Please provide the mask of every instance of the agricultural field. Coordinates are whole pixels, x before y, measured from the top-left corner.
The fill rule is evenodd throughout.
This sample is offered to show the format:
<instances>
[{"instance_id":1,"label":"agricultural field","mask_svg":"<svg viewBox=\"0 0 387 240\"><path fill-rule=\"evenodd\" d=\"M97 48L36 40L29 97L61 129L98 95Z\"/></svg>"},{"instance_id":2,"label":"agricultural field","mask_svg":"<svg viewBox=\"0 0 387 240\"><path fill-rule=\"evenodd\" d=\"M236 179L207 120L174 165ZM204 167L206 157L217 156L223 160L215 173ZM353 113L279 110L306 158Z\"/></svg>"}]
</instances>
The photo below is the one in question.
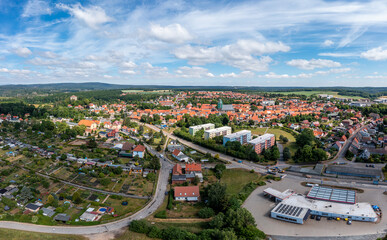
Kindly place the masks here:
<instances>
[{"instance_id":1,"label":"agricultural field","mask_svg":"<svg viewBox=\"0 0 387 240\"><path fill-rule=\"evenodd\" d=\"M122 90L123 93L132 94L168 94L172 91L170 90L155 90L151 91L139 90Z\"/></svg>"},{"instance_id":2,"label":"agricultural field","mask_svg":"<svg viewBox=\"0 0 387 240\"><path fill-rule=\"evenodd\" d=\"M275 94L290 95L294 94L295 95L304 95L308 97L315 95L324 94L333 95L334 97L341 98L358 99L364 99L363 97L357 96L351 96L339 95L338 92L328 91L294 91L290 92L271 92L269 93Z\"/></svg>"}]
</instances>

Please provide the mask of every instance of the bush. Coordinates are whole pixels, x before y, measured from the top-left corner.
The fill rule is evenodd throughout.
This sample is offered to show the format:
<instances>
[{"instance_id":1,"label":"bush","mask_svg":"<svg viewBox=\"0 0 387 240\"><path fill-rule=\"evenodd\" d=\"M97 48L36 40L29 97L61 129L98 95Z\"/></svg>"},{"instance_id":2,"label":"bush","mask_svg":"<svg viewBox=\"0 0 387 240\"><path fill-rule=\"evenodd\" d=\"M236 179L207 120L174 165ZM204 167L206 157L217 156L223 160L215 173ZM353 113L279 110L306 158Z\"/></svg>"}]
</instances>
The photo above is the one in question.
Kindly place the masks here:
<instances>
[{"instance_id":1,"label":"bush","mask_svg":"<svg viewBox=\"0 0 387 240\"><path fill-rule=\"evenodd\" d=\"M206 207L204 208L203 208L198 212L198 216L201 218L209 218L214 216L215 214L214 210L212 208Z\"/></svg>"},{"instance_id":2,"label":"bush","mask_svg":"<svg viewBox=\"0 0 387 240\"><path fill-rule=\"evenodd\" d=\"M155 181L156 177L155 173L151 173L153 172L149 173L148 174L146 177L147 180L150 181Z\"/></svg>"},{"instance_id":3,"label":"bush","mask_svg":"<svg viewBox=\"0 0 387 240\"><path fill-rule=\"evenodd\" d=\"M163 229L162 232L162 239L165 240L183 240L196 239L196 235L185 230L179 228L173 227L168 227L170 228Z\"/></svg>"},{"instance_id":4,"label":"bush","mask_svg":"<svg viewBox=\"0 0 387 240\"><path fill-rule=\"evenodd\" d=\"M173 194L172 190L170 190L169 195L167 209L170 210L173 208Z\"/></svg>"},{"instance_id":5,"label":"bush","mask_svg":"<svg viewBox=\"0 0 387 240\"><path fill-rule=\"evenodd\" d=\"M134 232L147 234L150 230L150 228L146 220L142 219L143 220L134 220L130 223L129 228L130 230Z\"/></svg>"},{"instance_id":6,"label":"bush","mask_svg":"<svg viewBox=\"0 0 387 240\"><path fill-rule=\"evenodd\" d=\"M156 217L154 218L159 218L166 219L167 217L167 215L166 210L161 210L163 211L160 211L154 215Z\"/></svg>"},{"instance_id":7,"label":"bush","mask_svg":"<svg viewBox=\"0 0 387 240\"><path fill-rule=\"evenodd\" d=\"M162 230L155 226L151 226L147 235L148 237L153 238L162 238Z\"/></svg>"}]
</instances>

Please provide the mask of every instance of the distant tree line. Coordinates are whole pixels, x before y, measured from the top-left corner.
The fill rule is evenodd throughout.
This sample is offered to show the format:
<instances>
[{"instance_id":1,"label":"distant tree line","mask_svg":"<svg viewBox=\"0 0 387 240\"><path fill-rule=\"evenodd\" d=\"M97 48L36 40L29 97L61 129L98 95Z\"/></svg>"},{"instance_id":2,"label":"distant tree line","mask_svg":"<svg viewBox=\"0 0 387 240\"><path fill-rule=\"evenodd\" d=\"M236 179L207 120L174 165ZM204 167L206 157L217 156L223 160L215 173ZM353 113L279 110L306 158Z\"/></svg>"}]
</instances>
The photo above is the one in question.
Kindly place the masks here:
<instances>
[{"instance_id":1,"label":"distant tree line","mask_svg":"<svg viewBox=\"0 0 387 240\"><path fill-rule=\"evenodd\" d=\"M0 103L0 114L10 114L13 116L25 117L23 116L28 113L29 114L33 117L40 118L38 117L43 117L47 111L46 109L42 108L36 108L35 106L21 102L12 102L10 103Z\"/></svg>"}]
</instances>

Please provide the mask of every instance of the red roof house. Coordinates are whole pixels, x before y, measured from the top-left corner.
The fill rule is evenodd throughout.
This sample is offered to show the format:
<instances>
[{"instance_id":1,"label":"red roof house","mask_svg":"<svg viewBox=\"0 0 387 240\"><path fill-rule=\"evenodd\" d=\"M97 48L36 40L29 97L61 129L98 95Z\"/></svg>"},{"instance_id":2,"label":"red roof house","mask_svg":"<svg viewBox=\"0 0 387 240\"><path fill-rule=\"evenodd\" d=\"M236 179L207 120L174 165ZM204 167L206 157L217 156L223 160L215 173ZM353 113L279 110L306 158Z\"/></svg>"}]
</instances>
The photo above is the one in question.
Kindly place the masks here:
<instances>
[{"instance_id":1,"label":"red roof house","mask_svg":"<svg viewBox=\"0 0 387 240\"><path fill-rule=\"evenodd\" d=\"M198 201L200 197L200 193L199 188L198 186L185 186L183 187L175 187L174 190L174 194L175 200L182 201Z\"/></svg>"}]
</instances>

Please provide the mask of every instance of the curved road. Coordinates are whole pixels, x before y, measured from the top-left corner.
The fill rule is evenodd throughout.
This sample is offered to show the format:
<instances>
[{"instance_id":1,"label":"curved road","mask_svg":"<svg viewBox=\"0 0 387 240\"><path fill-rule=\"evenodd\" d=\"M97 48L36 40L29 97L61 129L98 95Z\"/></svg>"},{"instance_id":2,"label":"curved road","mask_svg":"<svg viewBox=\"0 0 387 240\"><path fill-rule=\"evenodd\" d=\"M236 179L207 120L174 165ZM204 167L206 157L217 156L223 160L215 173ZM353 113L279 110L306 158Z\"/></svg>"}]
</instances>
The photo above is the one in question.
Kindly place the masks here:
<instances>
[{"instance_id":1,"label":"curved road","mask_svg":"<svg viewBox=\"0 0 387 240\"><path fill-rule=\"evenodd\" d=\"M173 165L168 159L166 160L160 157L160 154L153 150L151 147L146 145L146 146L151 153L159 157L161 164L160 172L155 193L152 199L144 208L132 215L123 219L113 222L92 226L78 227L80 226L48 226L6 221L0 221L0 228L7 228L19 230L47 233L72 234L85 235L97 234L121 229L128 226L131 221L145 218L155 212L163 202L167 188L169 175ZM217 152L197 145L177 137L167 132L163 131L166 136L172 139L177 139L183 144L202 153L211 153L212 155L219 154L220 159L224 160L230 163L226 166L229 168L244 168L249 170L254 169L255 171L265 173L266 171L265 167L251 162L243 161L243 163L239 163L234 160L235 158ZM365 184L352 182L350 187L373 188L386 189L386 186L376 186ZM156 131L160 131L160 129L152 125L146 124L146 126ZM349 183L346 182L342 183L338 183L333 181L323 181L332 184L336 184L340 185ZM289 176L288 177L299 179L301 181L305 181L305 178L296 176ZM306 179L309 181L322 181L317 179Z\"/></svg>"},{"instance_id":2,"label":"curved road","mask_svg":"<svg viewBox=\"0 0 387 240\"><path fill-rule=\"evenodd\" d=\"M31 224L18 222L6 221L0 221L0 228L16 229L17 230L30 231L46 233L68 234L85 235L97 234L110 231L114 231L128 226L131 221L145 218L155 212L158 208L164 201L165 193L167 189L169 174L171 169L173 165L169 161L165 161L160 159L161 164L161 168L159 171L159 177L157 183L157 187L154 196L150 202L143 208L141 210L130 216L117 221L112 222L93 226L50 226ZM158 157L160 155L153 150L148 148L153 154L157 154Z\"/></svg>"}]
</instances>

